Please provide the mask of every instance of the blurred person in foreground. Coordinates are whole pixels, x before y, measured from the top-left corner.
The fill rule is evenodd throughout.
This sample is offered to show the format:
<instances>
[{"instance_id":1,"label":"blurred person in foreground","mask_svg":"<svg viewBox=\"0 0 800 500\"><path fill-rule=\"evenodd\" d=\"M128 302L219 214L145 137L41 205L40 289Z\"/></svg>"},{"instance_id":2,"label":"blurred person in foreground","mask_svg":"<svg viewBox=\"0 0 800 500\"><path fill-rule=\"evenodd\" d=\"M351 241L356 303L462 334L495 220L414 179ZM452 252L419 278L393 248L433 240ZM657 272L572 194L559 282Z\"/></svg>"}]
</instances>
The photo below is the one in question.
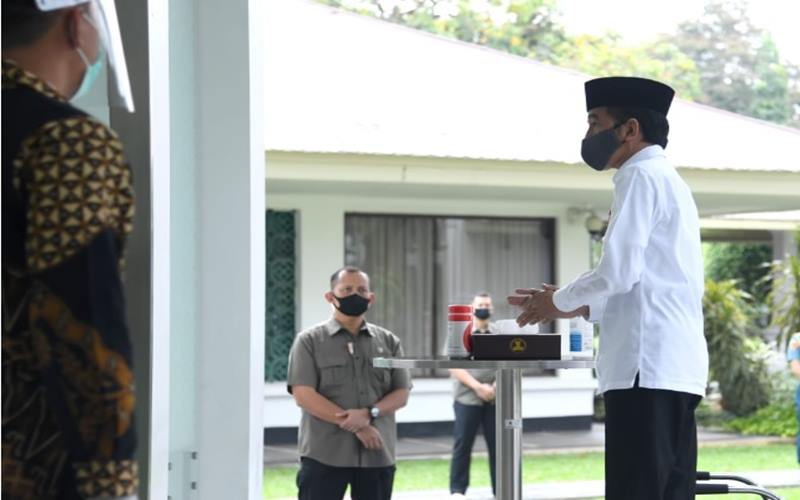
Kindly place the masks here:
<instances>
[{"instance_id":1,"label":"blurred person in foreground","mask_svg":"<svg viewBox=\"0 0 800 500\"><path fill-rule=\"evenodd\" d=\"M131 344L126 317L121 271L125 243L132 226L133 198L130 170L124 159L122 145L114 130L72 105L70 101L86 93L108 60L114 85L110 89L111 99L133 111L114 3L110 0L3 0L2 11L2 218L2 270L3 332L2 355L2 490L4 499L133 499L137 496L138 474L135 458L134 411L135 402Z\"/></svg>"}]
</instances>

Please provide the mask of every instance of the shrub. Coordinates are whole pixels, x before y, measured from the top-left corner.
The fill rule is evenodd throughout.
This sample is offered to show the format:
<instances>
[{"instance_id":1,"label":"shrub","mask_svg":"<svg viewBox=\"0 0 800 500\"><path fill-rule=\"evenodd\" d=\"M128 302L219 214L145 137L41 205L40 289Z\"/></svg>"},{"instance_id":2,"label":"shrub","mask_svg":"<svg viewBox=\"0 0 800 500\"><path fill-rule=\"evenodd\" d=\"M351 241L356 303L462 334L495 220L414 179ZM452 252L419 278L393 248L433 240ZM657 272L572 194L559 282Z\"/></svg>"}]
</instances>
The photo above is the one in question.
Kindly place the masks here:
<instances>
[{"instance_id":1,"label":"shrub","mask_svg":"<svg viewBox=\"0 0 800 500\"><path fill-rule=\"evenodd\" d=\"M747 304L749 295L736 287L733 280L718 282L707 280L703 304L705 320L705 333L709 349L710 378L718 382L722 398L721 405L723 409L737 416L744 416L768 404L771 387L766 361L770 351L761 339L748 337L746 333L748 327Z\"/></svg>"},{"instance_id":2,"label":"shrub","mask_svg":"<svg viewBox=\"0 0 800 500\"><path fill-rule=\"evenodd\" d=\"M794 437L797 432L797 423L795 413L794 397L786 401L776 401L746 417L739 417L723 423L723 428L744 434L777 436L784 437Z\"/></svg>"}]
</instances>

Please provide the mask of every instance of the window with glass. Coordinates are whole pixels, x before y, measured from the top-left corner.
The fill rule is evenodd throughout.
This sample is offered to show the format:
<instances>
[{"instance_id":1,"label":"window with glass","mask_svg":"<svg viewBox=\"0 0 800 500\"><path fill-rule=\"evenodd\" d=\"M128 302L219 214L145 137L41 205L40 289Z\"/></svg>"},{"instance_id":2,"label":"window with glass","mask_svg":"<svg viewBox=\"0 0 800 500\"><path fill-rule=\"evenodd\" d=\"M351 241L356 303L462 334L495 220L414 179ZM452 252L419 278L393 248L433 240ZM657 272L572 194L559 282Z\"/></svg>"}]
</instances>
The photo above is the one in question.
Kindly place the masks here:
<instances>
[{"instance_id":1,"label":"window with glass","mask_svg":"<svg viewBox=\"0 0 800 500\"><path fill-rule=\"evenodd\" d=\"M376 294L376 301L369 313L368 320L391 330L401 338L406 356L431 356L443 353L447 323L446 309L448 304L469 304L477 293L486 292L493 296L494 319L516 318L516 310L506 303L506 296L516 288L538 286L544 282L553 283L554 255L554 223L552 219L492 218L359 214L347 214L345 228L345 264L361 267L370 275L372 291ZM543 325L542 332L552 331L552 325Z\"/></svg>"}]
</instances>

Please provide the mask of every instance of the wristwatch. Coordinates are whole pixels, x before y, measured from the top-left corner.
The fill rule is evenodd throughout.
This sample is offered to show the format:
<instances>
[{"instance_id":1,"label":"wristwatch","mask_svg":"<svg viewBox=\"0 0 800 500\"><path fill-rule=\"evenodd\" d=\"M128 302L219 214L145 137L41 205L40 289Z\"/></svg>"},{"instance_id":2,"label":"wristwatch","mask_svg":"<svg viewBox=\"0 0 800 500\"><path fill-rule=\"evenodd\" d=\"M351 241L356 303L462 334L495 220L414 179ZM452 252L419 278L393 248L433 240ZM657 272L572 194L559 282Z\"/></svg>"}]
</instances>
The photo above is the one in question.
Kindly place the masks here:
<instances>
[{"instance_id":1,"label":"wristwatch","mask_svg":"<svg viewBox=\"0 0 800 500\"><path fill-rule=\"evenodd\" d=\"M380 409L376 406L372 406L368 408L368 409L371 419L375 419L379 417L380 415Z\"/></svg>"}]
</instances>

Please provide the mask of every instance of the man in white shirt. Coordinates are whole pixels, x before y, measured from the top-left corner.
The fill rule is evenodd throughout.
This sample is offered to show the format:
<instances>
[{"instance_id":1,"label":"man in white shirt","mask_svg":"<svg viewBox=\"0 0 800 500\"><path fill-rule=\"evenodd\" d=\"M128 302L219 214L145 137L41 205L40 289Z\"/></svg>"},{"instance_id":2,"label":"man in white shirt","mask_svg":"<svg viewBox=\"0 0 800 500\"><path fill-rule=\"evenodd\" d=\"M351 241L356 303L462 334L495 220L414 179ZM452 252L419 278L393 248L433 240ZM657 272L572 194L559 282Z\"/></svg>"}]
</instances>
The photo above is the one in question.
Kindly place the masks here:
<instances>
[{"instance_id":1,"label":"man in white shirt","mask_svg":"<svg viewBox=\"0 0 800 500\"><path fill-rule=\"evenodd\" d=\"M708 355L703 329L702 299L704 279L697 208L689 189L664 154L669 128L666 116L675 92L665 84L641 78L614 77L591 80L585 84L589 127L582 145L582 155L587 164L598 171L614 167L614 198L609 226L603 242L603 254L597 266L560 289L545 284L542 290L520 289L508 302L524 309L518 318L520 325L582 315L600 324L600 342L597 359L597 374L606 405L606 500L683 500L694 497L697 446L694 410L705 393L708 371Z\"/></svg>"}]
</instances>

